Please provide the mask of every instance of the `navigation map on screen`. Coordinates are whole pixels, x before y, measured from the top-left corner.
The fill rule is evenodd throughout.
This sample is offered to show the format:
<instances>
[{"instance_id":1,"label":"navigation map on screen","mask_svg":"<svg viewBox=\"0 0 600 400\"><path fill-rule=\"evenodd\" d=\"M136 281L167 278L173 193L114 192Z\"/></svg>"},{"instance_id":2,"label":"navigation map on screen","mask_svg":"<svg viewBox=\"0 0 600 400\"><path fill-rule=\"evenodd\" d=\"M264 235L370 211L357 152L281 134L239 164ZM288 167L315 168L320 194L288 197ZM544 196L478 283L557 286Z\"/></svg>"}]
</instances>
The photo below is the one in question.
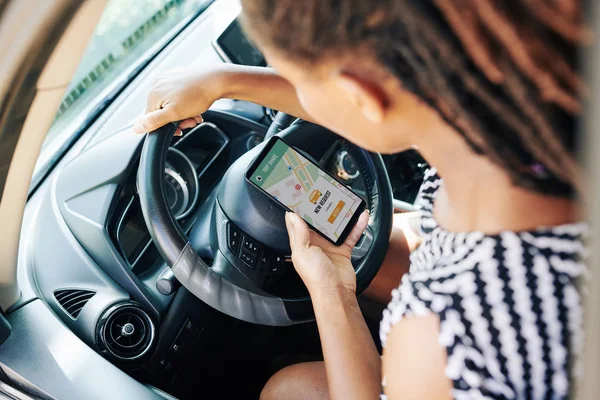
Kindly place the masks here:
<instances>
[{"instance_id":1,"label":"navigation map on screen","mask_svg":"<svg viewBox=\"0 0 600 400\"><path fill-rule=\"evenodd\" d=\"M260 187L336 243L357 209L361 203L361 199L342 184L338 182L281 140L277 140L273 146L250 177L251 181Z\"/></svg>"}]
</instances>

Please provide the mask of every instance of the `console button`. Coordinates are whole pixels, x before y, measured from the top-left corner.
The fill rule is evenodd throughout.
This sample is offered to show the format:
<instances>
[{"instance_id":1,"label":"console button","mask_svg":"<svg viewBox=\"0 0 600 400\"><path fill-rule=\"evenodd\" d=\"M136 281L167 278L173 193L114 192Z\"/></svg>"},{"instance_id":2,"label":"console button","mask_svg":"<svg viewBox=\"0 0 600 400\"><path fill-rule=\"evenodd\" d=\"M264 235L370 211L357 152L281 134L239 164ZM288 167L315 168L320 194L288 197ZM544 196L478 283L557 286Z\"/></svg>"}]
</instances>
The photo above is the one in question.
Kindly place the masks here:
<instances>
[{"instance_id":1,"label":"console button","mask_svg":"<svg viewBox=\"0 0 600 400\"><path fill-rule=\"evenodd\" d=\"M243 240L242 244L243 248L257 255L261 246L256 242L250 238L246 236Z\"/></svg>"},{"instance_id":2,"label":"console button","mask_svg":"<svg viewBox=\"0 0 600 400\"><path fill-rule=\"evenodd\" d=\"M240 259L251 268L253 269L256 267L257 261L257 256L248 251L244 248L242 248L240 256Z\"/></svg>"},{"instance_id":3,"label":"console button","mask_svg":"<svg viewBox=\"0 0 600 400\"><path fill-rule=\"evenodd\" d=\"M184 323L183 328L188 331L190 331L194 328L195 324L190 318L186 318L185 322Z\"/></svg>"},{"instance_id":4,"label":"console button","mask_svg":"<svg viewBox=\"0 0 600 400\"><path fill-rule=\"evenodd\" d=\"M184 322L179 331L176 337L171 345L169 350L174 353L180 353L181 349L191 336L191 333L195 326L195 322L188 317L187 317Z\"/></svg>"},{"instance_id":5,"label":"console button","mask_svg":"<svg viewBox=\"0 0 600 400\"><path fill-rule=\"evenodd\" d=\"M241 239L242 241L242 236L239 230L237 230L234 226L230 224L229 226L228 233L228 241L229 247L232 252L237 255L240 247Z\"/></svg>"}]
</instances>

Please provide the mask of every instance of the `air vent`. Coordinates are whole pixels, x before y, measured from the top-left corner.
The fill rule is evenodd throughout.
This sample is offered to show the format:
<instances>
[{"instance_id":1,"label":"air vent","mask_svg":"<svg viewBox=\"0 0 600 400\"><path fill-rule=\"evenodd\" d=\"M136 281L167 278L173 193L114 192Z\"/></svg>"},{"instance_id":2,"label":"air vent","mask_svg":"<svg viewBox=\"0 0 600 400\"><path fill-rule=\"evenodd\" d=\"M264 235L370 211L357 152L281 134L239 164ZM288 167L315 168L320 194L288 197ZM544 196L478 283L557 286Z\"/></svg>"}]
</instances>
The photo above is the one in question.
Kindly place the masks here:
<instances>
[{"instance_id":1,"label":"air vent","mask_svg":"<svg viewBox=\"0 0 600 400\"><path fill-rule=\"evenodd\" d=\"M155 332L154 324L146 312L141 309L136 303L123 303L114 306L105 311L98 324L98 344L102 353L112 358L128 361L138 359L147 353L152 346L154 340Z\"/></svg>"},{"instance_id":2,"label":"air vent","mask_svg":"<svg viewBox=\"0 0 600 400\"><path fill-rule=\"evenodd\" d=\"M87 302L95 295L95 291L76 289L65 289L61 290L54 291L54 296L57 301L61 306L72 318L76 319Z\"/></svg>"}]
</instances>

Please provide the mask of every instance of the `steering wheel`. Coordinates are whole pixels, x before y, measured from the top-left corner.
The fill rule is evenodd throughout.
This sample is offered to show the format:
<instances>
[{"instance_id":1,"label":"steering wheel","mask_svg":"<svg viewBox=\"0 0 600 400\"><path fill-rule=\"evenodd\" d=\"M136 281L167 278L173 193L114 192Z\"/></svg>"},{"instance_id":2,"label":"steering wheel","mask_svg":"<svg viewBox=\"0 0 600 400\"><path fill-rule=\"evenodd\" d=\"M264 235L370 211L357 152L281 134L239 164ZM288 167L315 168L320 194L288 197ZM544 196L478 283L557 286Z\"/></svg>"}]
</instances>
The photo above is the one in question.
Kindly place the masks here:
<instances>
[{"instance_id":1,"label":"steering wheel","mask_svg":"<svg viewBox=\"0 0 600 400\"><path fill-rule=\"evenodd\" d=\"M138 188L144 219L154 243L176 278L186 289L210 306L230 316L249 322L266 325L285 326L314 319L312 304L306 291L301 294L272 290L285 275L295 275L289 256L291 252L282 209L270 198L245 181L245 172L265 144L259 145L242 156L231 165L220 183L211 221L211 247L215 256L210 265L199 257L170 211L165 198L164 181L165 158L177 125L171 123L147 135L142 150L138 174ZM386 254L392 225L393 207L391 186L382 157L342 141L343 146L356 161L363 179L370 217L367 229L353 251L352 260L357 275L357 294L366 289L380 268ZM341 138L322 127L301 121L278 133L289 143L301 149L308 157L321 154Z\"/></svg>"}]
</instances>

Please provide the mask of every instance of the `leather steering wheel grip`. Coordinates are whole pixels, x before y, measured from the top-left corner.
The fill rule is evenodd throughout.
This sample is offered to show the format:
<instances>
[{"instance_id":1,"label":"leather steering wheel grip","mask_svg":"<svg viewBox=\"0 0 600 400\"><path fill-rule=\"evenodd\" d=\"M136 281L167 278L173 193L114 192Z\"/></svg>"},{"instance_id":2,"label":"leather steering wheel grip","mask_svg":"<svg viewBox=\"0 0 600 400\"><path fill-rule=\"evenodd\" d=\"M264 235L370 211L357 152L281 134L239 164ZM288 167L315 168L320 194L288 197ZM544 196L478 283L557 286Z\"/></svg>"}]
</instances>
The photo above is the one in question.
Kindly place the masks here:
<instances>
[{"instance_id":1,"label":"leather steering wheel grip","mask_svg":"<svg viewBox=\"0 0 600 400\"><path fill-rule=\"evenodd\" d=\"M381 155L369 152L350 143L342 142L343 146L356 162L363 178L370 215L368 229L372 235L372 244L356 269L357 279L357 293L363 293L373 280L384 260L388 250L393 221L393 192L385 164ZM379 268L372 268L371 265L377 265Z\"/></svg>"},{"instance_id":2,"label":"leather steering wheel grip","mask_svg":"<svg viewBox=\"0 0 600 400\"><path fill-rule=\"evenodd\" d=\"M167 204L164 187L164 175L167 152L174 134L177 127L177 123L170 123L152 132L147 134L141 154L140 163L138 170L137 183L143 215L150 234L158 250L169 266L173 266L179 258L188 241L185 235L175 220Z\"/></svg>"}]
</instances>

